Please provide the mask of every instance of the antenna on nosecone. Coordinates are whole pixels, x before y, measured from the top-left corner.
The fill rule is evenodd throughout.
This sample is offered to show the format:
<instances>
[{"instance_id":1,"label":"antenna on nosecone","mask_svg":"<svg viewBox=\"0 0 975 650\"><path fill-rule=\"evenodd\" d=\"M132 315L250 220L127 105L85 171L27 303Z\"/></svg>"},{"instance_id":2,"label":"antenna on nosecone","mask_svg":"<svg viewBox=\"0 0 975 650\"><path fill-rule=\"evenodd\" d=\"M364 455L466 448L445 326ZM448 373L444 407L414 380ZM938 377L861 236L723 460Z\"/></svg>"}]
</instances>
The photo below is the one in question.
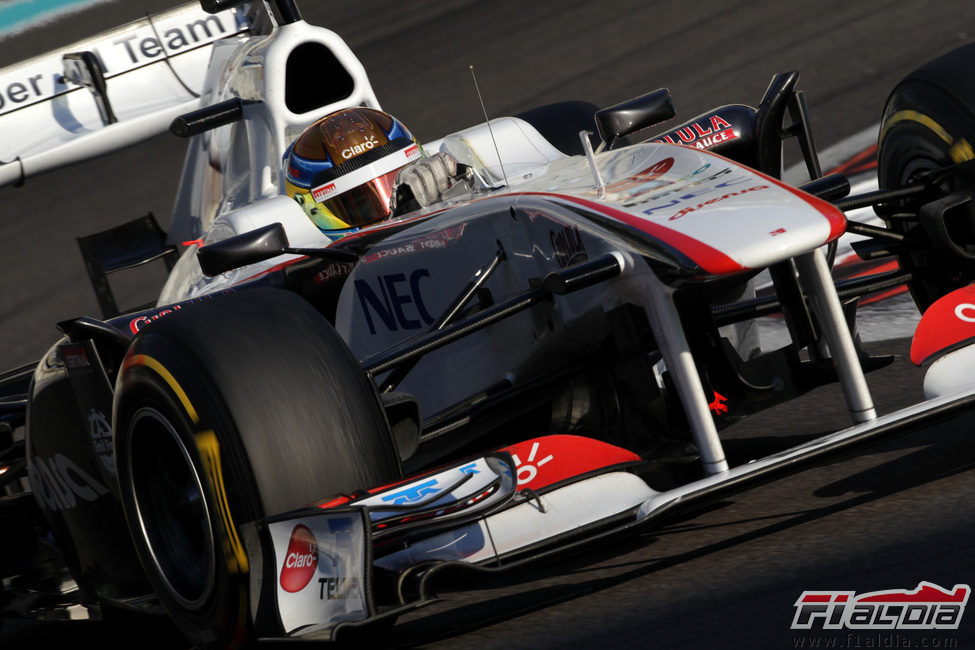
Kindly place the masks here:
<instances>
[{"instance_id":1,"label":"antenna on nosecone","mask_svg":"<svg viewBox=\"0 0 975 650\"><path fill-rule=\"evenodd\" d=\"M490 121L488 117L481 93L478 84L474 70L474 66L470 64L469 68L471 72L475 87L475 88L489 132L497 154L502 175L506 186L509 185L508 181L501 157L498 145L493 132Z\"/></svg>"}]
</instances>

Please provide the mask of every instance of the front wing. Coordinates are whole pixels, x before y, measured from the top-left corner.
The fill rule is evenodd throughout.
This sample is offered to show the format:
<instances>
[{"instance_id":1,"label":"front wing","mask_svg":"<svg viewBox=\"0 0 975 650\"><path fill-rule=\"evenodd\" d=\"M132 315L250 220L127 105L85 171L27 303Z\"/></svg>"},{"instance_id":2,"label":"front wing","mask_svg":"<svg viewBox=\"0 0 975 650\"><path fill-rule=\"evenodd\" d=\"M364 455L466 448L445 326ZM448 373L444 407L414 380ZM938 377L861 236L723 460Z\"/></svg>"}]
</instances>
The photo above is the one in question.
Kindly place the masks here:
<instances>
[{"instance_id":1,"label":"front wing","mask_svg":"<svg viewBox=\"0 0 975 650\"><path fill-rule=\"evenodd\" d=\"M247 525L242 534L251 564L252 613L259 637L333 641L342 630L393 618L433 602L436 578L457 570L483 574L505 572L547 556L564 553L659 522L662 518L774 479L824 459L888 437L910 433L953 418L970 417L975 399L975 388L930 400L670 490L656 491L639 476L644 462L630 451L588 438L562 435L540 437L360 495L344 496L320 505Z\"/></svg>"}]
</instances>

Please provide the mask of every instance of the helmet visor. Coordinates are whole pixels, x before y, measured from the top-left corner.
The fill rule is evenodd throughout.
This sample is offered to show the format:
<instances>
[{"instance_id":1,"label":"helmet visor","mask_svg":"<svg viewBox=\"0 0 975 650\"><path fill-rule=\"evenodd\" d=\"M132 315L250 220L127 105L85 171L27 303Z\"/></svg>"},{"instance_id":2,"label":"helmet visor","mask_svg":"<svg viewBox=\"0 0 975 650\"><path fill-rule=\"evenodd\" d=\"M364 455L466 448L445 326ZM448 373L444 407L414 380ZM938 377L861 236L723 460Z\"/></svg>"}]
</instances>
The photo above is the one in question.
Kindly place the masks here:
<instances>
[{"instance_id":1,"label":"helmet visor","mask_svg":"<svg viewBox=\"0 0 975 650\"><path fill-rule=\"evenodd\" d=\"M322 180L322 184L311 189L312 200L336 219L344 223L346 228L366 225L388 218L391 212L390 201L396 176L399 170L421 155L418 145L409 140L409 145L375 160L368 160L369 154L361 156L362 160L354 160L333 169Z\"/></svg>"},{"instance_id":2,"label":"helmet visor","mask_svg":"<svg viewBox=\"0 0 975 650\"><path fill-rule=\"evenodd\" d=\"M322 202L323 206L336 218L345 223L347 228L366 225L388 218L391 211L390 205L394 181L399 170L395 169L365 183Z\"/></svg>"}]
</instances>

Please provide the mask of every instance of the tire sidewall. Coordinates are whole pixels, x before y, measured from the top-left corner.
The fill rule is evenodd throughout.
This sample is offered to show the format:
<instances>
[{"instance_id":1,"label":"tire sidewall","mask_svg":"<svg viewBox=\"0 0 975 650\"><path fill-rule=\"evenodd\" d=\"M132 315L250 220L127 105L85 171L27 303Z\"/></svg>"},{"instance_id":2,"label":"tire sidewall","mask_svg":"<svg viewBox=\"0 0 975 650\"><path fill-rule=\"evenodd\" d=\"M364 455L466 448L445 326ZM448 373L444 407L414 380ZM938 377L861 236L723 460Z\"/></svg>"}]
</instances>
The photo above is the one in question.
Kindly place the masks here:
<instances>
[{"instance_id":1,"label":"tire sidewall","mask_svg":"<svg viewBox=\"0 0 975 650\"><path fill-rule=\"evenodd\" d=\"M133 340L118 377L113 418L120 494L135 546L155 591L175 623L196 646L227 647L252 639L247 559L239 532L240 525L298 508L341 493L394 482L402 476L398 457L376 390L333 327L302 298L280 289L248 289L187 306L146 326ZM215 560L206 566L212 586L203 598L187 603L162 578L141 525L134 485L153 485L144 474L166 477L165 472L150 462L131 463L139 448L139 437L128 428L142 408L164 416L185 454L169 454L170 462L187 457L201 480Z\"/></svg>"},{"instance_id":2,"label":"tire sidewall","mask_svg":"<svg viewBox=\"0 0 975 650\"><path fill-rule=\"evenodd\" d=\"M247 468L239 467L240 460L226 453L231 444L226 442L220 446L223 485L213 485L211 470L203 460L196 436L202 432L217 429L225 437L234 433L232 421L214 421L213 414L226 410L212 401L213 392L204 388L208 379L199 367L187 373L186 359L174 358L147 336L132 347L130 358L143 353L163 365L173 376L182 378L179 384L190 404L207 414L207 421L194 423L181 400L158 373L146 366L131 366L123 372L114 418L116 423L128 423L141 411L152 408L168 421L186 452L201 483L204 500L211 514L208 520L213 547L207 579L208 585L204 596L188 607L159 574L154 556L144 535L136 534L141 526L131 462L131 430L122 430L116 440L119 485L124 511L132 532L136 550L154 590L173 621L192 644L207 647L232 647L242 645L251 635L248 596L249 573L225 549L239 543L236 530L230 530L217 512L218 490L233 497L229 500L231 521L236 525L260 517L254 509L253 487L242 480Z\"/></svg>"},{"instance_id":3,"label":"tire sidewall","mask_svg":"<svg viewBox=\"0 0 975 650\"><path fill-rule=\"evenodd\" d=\"M878 145L878 179L881 188L896 188L908 184L924 171L941 168L970 158L972 146L975 142L975 116L960 98L928 79L915 75L898 85L889 97L884 113ZM902 268L920 270L923 275L908 284L917 307L922 311L944 294L975 279L975 268L959 268L948 256L935 248L899 254L897 258ZM908 230L901 221L891 220L886 223L893 231L902 233ZM917 202L904 201L899 208L914 213L920 206ZM959 189L946 182L939 190L945 193Z\"/></svg>"}]
</instances>

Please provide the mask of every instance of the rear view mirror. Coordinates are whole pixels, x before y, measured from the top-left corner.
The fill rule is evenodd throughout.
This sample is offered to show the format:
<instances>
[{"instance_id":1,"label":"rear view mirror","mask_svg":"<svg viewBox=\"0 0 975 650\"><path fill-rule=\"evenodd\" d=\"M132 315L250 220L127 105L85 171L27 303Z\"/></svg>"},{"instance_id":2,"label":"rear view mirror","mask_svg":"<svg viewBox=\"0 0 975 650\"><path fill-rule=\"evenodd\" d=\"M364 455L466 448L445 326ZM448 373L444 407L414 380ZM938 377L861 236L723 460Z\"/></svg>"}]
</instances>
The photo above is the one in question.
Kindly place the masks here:
<instances>
[{"instance_id":1,"label":"rear view mirror","mask_svg":"<svg viewBox=\"0 0 975 650\"><path fill-rule=\"evenodd\" d=\"M600 136L610 149L616 139L672 118L676 115L669 89L660 89L595 112L595 119Z\"/></svg>"},{"instance_id":2,"label":"rear view mirror","mask_svg":"<svg viewBox=\"0 0 975 650\"><path fill-rule=\"evenodd\" d=\"M302 255L338 263L356 263L359 258L358 254L345 248L333 246L322 248L291 248L284 228L281 223L274 223L200 248L197 252L197 258L204 274L211 277L228 271L259 262L284 254Z\"/></svg>"},{"instance_id":3,"label":"rear view mirror","mask_svg":"<svg viewBox=\"0 0 975 650\"><path fill-rule=\"evenodd\" d=\"M200 248L197 252L197 257L204 275L213 276L289 252L289 243L283 226L278 222Z\"/></svg>"}]
</instances>

